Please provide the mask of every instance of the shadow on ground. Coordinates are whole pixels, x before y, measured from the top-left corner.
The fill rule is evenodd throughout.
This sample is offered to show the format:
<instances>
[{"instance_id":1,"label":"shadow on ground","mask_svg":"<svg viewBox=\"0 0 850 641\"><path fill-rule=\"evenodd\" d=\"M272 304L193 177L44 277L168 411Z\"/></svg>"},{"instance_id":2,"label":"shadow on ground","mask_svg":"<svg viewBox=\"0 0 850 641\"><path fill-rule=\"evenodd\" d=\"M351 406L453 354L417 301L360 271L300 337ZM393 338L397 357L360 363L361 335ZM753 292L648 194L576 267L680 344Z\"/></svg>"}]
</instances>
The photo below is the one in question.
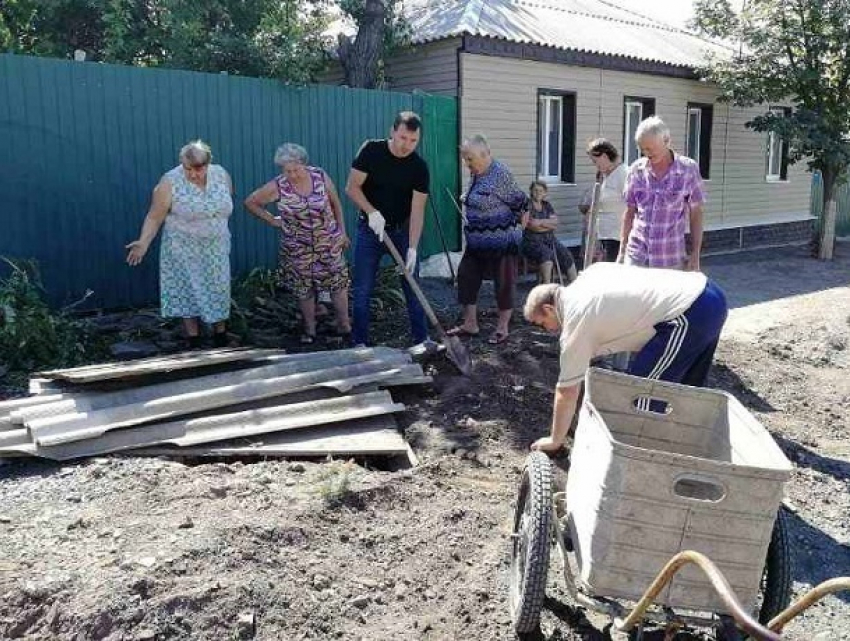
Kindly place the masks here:
<instances>
[{"instance_id":1,"label":"shadow on ground","mask_svg":"<svg viewBox=\"0 0 850 641\"><path fill-rule=\"evenodd\" d=\"M820 261L810 258L808 247L790 247L774 248L731 254L703 257L702 263L705 273L721 285L726 294L730 309L843 286L850 284L850 243L837 243L834 261Z\"/></svg>"}]
</instances>

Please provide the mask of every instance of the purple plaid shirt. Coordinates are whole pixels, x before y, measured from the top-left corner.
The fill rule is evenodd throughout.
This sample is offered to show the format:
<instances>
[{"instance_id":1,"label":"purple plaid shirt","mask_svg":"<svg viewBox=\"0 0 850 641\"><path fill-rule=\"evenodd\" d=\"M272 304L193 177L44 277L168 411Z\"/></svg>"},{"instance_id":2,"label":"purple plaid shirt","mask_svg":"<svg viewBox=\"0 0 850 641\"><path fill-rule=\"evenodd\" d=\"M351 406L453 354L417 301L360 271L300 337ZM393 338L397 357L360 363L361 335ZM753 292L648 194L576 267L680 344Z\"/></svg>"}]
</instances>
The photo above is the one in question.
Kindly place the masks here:
<instances>
[{"instance_id":1,"label":"purple plaid shirt","mask_svg":"<svg viewBox=\"0 0 850 641\"><path fill-rule=\"evenodd\" d=\"M634 264L652 267L681 267L687 257L685 242L689 204L702 205L705 200L699 166L694 160L674 153L674 159L666 174L660 180L655 176L647 158L640 158L629 167L624 196L627 206L635 208L633 225L628 240L626 252L629 258Z\"/></svg>"}]
</instances>

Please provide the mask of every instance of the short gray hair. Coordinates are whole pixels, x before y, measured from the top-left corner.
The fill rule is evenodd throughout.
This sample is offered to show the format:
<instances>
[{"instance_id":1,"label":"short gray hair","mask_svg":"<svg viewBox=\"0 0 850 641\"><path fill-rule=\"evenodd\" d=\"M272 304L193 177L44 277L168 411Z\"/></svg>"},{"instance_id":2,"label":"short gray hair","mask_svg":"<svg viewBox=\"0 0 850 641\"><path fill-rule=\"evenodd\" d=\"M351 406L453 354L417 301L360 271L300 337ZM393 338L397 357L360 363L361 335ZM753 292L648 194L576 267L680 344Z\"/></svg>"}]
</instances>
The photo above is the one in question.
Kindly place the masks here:
<instances>
[{"instance_id":1,"label":"short gray hair","mask_svg":"<svg viewBox=\"0 0 850 641\"><path fill-rule=\"evenodd\" d=\"M470 150L479 153L490 154L490 146L485 136L481 134L476 134L464 139L461 145L461 150Z\"/></svg>"},{"instance_id":2,"label":"short gray hair","mask_svg":"<svg viewBox=\"0 0 850 641\"><path fill-rule=\"evenodd\" d=\"M197 139L188 143L182 147L179 153L179 160L181 164L186 163L192 166L209 165L212 160L212 154L210 146L201 139Z\"/></svg>"},{"instance_id":3,"label":"short gray hair","mask_svg":"<svg viewBox=\"0 0 850 641\"><path fill-rule=\"evenodd\" d=\"M293 143L284 143L275 151L274 162L276 165L283 166L284 164L293 162L304 165L308 164L308 155L307 151L303 146Z\"/></svg>"},{"instance_id":4,"label":"short gray hair","mask_svg":"<svg viewBox=\"0 0 850 641\"><path fill-rule=\"evenodd\" d=\"M535 317L539 315L544 304L557 305L557 301L558 293L561 288L557 283L549 283L535 286L529 293L524 306L523 313L526 320L532 322Z\"/></svg>"},{"instance_id":5,"label":"short gray hair","mask_svg":"<svg viewBox=\"0 0 850 641\"><path fill-rule=\"evenodd\" d=\"M661 138L665 144L669 144L670 140L670 128L657 116L650 116L639 123L635 133L635 141L638 142L644 138L649 137L654 137Z\"/></svg>"}]
</instances>

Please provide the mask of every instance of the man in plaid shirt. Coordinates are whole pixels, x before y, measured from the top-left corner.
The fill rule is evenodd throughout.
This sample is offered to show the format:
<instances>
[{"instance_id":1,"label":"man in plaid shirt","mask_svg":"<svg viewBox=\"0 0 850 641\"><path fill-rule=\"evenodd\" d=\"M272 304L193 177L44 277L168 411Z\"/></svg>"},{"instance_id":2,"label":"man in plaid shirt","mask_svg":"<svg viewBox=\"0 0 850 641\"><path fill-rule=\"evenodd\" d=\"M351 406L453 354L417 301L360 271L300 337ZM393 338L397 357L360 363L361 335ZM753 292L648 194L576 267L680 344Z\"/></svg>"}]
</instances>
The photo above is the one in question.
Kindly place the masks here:
<instances>
[{"instance_id":1,"label":"man in plaid shirt","mask_svg":"<svg viewBox=\"0 0 850 641\"><path fill-rule=\"evenodd\" d=\"M699 271L703 231L703 206L705 198L698 164L693 160L675 153L670 148L670 130L660 118L653 116L642 121L637 128L635 139L644 156L633 163L629 169L624 195L627 207L622 224L620 253L616 261L633 265ZM691 254L687 254L685 243L688 222L690 226Z\"/></svg>"}]
</instances>

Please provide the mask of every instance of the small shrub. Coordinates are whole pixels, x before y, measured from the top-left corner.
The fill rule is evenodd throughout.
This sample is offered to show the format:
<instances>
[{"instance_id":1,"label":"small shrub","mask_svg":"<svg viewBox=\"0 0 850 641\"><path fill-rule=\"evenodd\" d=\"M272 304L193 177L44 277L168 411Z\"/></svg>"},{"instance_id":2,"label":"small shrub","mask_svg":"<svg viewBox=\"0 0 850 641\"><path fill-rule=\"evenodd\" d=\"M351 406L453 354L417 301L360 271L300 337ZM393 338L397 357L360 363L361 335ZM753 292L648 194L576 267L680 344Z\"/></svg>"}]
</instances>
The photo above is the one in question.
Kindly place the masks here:
<instances>
[{"instance_id":1,"label":"small shrub","mask_svg":"<svg viewBox=\"0 0 850 641\"><path fill-rule=\"evenodd\" d=\"M74 318L71 313L72 306L56 312L51 311L44 299L44 292L35 261L13 260L4 257L0 257L10 268L10 275L0 281L0 367L5 375L13 382L18 382L33 371L41 369L70 367L103 359L107 356L107 348L93 327L83 319Z\"/></svg>"},{"instance_id":2,"label":"small shrub","mask_svg":"<svg viewBox=\"0 0 850 641\"><path fill-rule=\"evenodd\" d=\"M381 269L378 274L374 291L370 302L372 311L379 319L386 315L394 312L405 307L406 303L403 291L400 283L398 269L394 266L390 266Z\"/></svg>"},{"instance_id":3,"label":"small shrub","mask_svg":"<svg viewBox=\"0 0 850 641\"><path fill-rule=\"evenodd\" d=\"M255 268L242 277L234 280L232 284L232 305L229 325L231 331L239 335L244 343L251 343L255 333L261 334L263 329L272 328L279 331L294 333L301 331L301 325L298 302L294 296L279 286L279 272L275 269ZM377 275L376 284L370 304L374 322L397 318L399 309L404 309L405 299L400 285L398 272L395 267L389 266L381 269Z\"/></svg>"},{"instance_id":4,"label":"small shrub","mask_svg":"<svg viewBox=\"0 0 850 641\"><path fill-rule=\"evenodd\" d=\"M270 325L280 329L295 329L297 325L297 301L292 297L285 294L278 286L279 275L276 270L258 267L253 269L244 276L233 281L231 303L230 330L240 336L243 343L250 343L253 338L253 331L261 327Z\"/></svg>"},{"instance_id":5,"label":"small shrub","mask_svg":"<svg viewBox=\"0 0 850 641\"><path fill-rule=\"evenodd\" d=\"M328 507L337 507L345 502L351 494L351 477L356 465L351 461L330 461L319 474L318 478L320 482L318 489L318 493Z\"/></svg>"}]
</instances>

